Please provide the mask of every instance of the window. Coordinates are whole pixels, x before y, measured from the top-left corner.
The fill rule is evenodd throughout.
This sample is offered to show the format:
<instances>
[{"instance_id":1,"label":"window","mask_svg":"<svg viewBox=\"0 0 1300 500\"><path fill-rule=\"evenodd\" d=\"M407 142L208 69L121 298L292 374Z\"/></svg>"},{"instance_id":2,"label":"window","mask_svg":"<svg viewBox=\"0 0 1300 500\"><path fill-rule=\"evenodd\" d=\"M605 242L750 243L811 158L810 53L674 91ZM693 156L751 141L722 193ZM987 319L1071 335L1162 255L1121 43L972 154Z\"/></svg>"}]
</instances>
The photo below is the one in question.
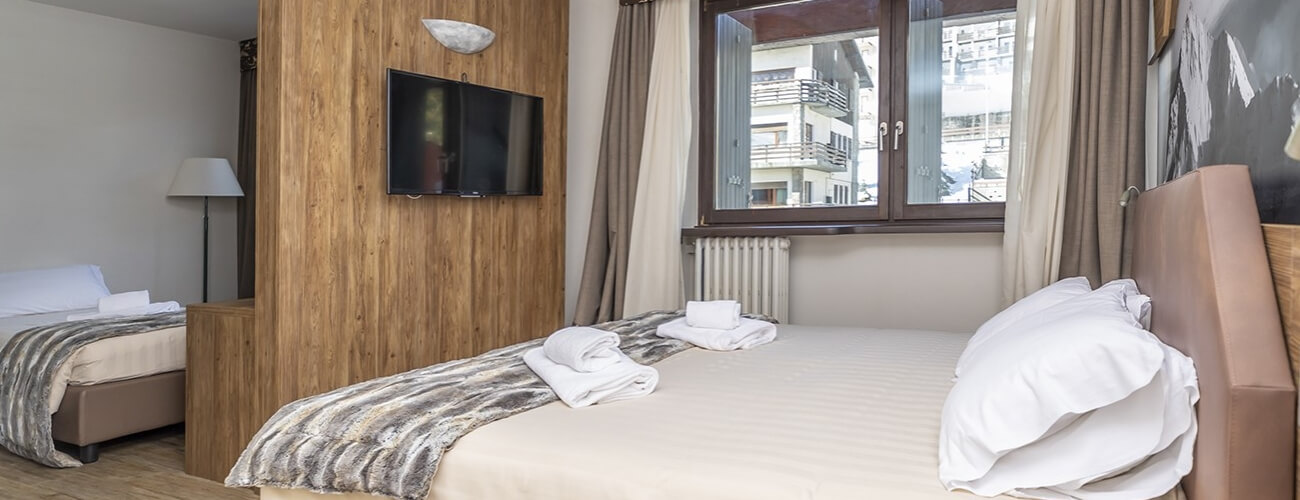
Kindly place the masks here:
<instances>
[{"instance_id":1,"label":"window","mask_svg":"<svg viewBox=\"0 0 1300 500\"><path fill-rule=\"evenodd\" d=\"M701 85L704 123L701 140L701 206L705 224L842 224L1001 218L1004 209L1011 123L1010 107L1015 40L1015 0L748 0L744 2L705 0Z\"/></svg>"},{"instance_id":2,"label":"window","mask_svg":"<svg viewBox=\"0 0 1300 500\"><path fill-rule=\"evenodd\" d=\"M751 145L755 147L780 145L788 142L788 135L787 124L783 123L771 124L754 125L751 130Z\"/></svg>"},{"instance_id":3,"label":"window","mask_svg":"<svg viewBox=\"0 0 1300 500\"><path fill-rule=\"evenodd\" d=\"M757 186L752 191L751 206L756 207L770 207L785 206L787 203L788 193L788 189L784 187L777 187Z\"/></svg>"}]
</instances>

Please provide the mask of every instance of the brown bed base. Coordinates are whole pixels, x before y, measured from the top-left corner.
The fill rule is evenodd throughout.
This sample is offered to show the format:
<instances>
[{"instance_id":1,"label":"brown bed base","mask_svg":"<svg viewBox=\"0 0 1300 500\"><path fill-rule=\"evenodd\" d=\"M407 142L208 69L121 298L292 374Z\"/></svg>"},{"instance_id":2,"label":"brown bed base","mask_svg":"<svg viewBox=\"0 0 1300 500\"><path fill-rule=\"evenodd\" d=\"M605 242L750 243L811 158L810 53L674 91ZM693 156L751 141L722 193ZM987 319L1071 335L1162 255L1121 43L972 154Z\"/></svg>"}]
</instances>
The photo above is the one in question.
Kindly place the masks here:
<instances>
[{"instance_id":1,"label":"brown bed base","mask_svg":"<svg viewBox=\"0 0 1300 500\"><path fill-rule=\"evenodd\" d=\"M62 400L59 411L51 416L54 441L75 447L76 457L85 464L98 461L99 444L120 437L181 423L185 417L185 371L181 370L129 380L86 386L69 386Z\"/></svg>"}]
</instances>

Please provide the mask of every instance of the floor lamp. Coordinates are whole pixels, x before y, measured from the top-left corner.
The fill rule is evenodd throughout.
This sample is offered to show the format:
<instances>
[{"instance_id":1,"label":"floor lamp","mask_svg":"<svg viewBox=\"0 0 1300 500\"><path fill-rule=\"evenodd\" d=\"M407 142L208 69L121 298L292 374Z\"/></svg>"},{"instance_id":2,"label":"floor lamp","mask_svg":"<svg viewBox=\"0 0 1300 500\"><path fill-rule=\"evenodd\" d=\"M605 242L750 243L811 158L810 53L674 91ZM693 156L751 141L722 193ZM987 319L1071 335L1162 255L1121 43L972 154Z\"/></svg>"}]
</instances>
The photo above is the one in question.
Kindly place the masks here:
<instances>
[{"instance_id":1,"label":"floor lamp","mask_svg":"<svg viewBox=\"0 0 1300 500\"><path fill-rule=\"evenodd\" d=\"M208 202L210 197L243 197L243 193L228 161L220 158L191 158L184 161L177 172L167 196L172 197L202 197L204 201L203 230L203 247L202 302L208 302L208 275L209 223Z\"/></svg>"}]
</instances>

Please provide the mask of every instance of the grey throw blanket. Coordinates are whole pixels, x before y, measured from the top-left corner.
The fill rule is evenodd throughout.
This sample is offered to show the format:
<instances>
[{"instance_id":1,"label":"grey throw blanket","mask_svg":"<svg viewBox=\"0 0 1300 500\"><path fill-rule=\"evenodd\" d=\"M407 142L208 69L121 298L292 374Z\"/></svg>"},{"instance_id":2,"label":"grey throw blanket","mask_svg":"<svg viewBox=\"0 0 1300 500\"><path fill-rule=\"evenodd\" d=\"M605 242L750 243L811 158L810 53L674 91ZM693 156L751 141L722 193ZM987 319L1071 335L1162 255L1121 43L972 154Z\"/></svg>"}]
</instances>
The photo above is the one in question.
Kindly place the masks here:
<instances>
[{"instance_id":1,"label":"grey throw blanket","mask_svg":"<svg viewBox=\"0 0 1300 500\"><path fill-rule=\"evenodd\" d=\"M186 312L157 315L65 322L29 329L15 335L0 348L0 425L0 445L18 455L47 466L63 468L80 466L82 462L55 450L52 436L49 400L57 372L79 349L100 340L155 331L185 325Z\"/></svg>"},{"instance_id":2,"label":"grey throw blanket","mask_svg":"<svg viewBox=\"0 0 1300 500\"><path fill-rule=\"evenodd\" d=\"M253 438L226 480L226 486L306 489L319 493L364 493L408 500L426 500L443 453L461 437L482 425L557 401L555 393L522 362L521 355L544 341L539 339L491 351L475 357L453 361L384 378L380 378L293 402L279 410ZM680 312L652 312L635 318L596 325L621 336L621 350L638 363L651 364L694 347L683 341L656 337L657 326L682 316Z\"/></svg>"}]
</instances>

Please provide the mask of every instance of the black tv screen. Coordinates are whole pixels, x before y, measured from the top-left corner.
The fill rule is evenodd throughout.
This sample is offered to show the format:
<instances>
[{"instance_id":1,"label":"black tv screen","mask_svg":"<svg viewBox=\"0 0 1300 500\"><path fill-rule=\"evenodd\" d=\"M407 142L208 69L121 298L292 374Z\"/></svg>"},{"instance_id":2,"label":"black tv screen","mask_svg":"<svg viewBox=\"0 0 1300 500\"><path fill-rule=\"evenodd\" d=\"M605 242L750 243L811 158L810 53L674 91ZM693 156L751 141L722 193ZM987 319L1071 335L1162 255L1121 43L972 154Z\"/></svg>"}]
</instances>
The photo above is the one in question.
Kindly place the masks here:
<instances>
[{"instance_id":1,"label":"black tv screen","mask_svg":"<svg viewBox=\"0 0 1300 500\"><path fill-rule=\"evenodd\" d=\"M388 194L481 196L492 195L542 195L542 99L497 89L390 69L388 73Z\"/></svg>"}]
</instances>

